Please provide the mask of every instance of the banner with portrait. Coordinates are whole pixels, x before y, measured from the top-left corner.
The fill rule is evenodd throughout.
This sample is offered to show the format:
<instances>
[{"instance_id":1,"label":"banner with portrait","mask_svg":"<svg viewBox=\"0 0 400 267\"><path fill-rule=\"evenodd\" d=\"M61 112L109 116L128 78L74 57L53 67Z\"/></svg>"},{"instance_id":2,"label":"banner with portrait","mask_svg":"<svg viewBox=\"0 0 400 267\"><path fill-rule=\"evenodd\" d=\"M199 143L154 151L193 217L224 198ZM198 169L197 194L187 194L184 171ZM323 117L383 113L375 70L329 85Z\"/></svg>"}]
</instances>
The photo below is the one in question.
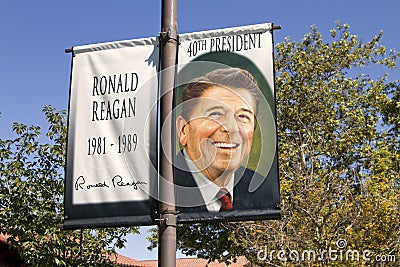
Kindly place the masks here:
<instances>
[{"instance_id":1,"label":"banner with portrait","mask_svg":"<svg viewBox=\"0 0 400 267\"><path fill-rule=\"evenodd\" d=\"M280 202L278 168L273 54L273 23L262 24L179 35L178 64L176 70L175 105L171 118L173 131L173 139L160 142L172 142L175 150L170 160L174 168L175 203L178 223L270 219L280 219ZM163 201L158 194L158 185L164 185L158 173L158 141L161 135L158 127L159 75L159 47L157 37L80 46L72 48L72 58L66 165L64 227L68 229L141 225L155 224L158 213L158 201Z\"/></svg>"},{"instance_id":2,"label":"banner with portrait","mask_svg":"<svg viewBox=\"0 0 400 267\"><path fill-rule=\"evenodd\" d=\"M132 225L152 225L157 204L154 200L157 194L157 121L158 79L159 53L157 37L80 46L73 48L70 93L65 190L65 228L85 228Z\"/></svg>"},{"instance_id":3,"label":"banner with portrait","mask_svg":"<svg viewBox=\"0 0 400 267\"><path fill-rule=\"evenodd\" d=\"M280 219L280 200L278 171L273 49L273 23L256 25L200 32L180 35L176 84L176 105L173 116L175 122L176 152L173 156L175 185L175 198L178 215L178 223L214 221L222 220L226 221L268 219Z\"/></svg>"}]
</instances>

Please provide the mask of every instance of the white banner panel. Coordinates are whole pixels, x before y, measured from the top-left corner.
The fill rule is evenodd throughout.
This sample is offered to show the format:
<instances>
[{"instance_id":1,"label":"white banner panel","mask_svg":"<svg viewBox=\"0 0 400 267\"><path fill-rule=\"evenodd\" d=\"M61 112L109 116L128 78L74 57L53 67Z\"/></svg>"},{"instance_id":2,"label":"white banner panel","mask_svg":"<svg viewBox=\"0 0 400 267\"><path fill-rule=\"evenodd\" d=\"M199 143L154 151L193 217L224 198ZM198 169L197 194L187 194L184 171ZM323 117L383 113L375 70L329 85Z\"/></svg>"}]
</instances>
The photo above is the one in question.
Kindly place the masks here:
<instances>
[{"instance_id":1,"label":"white banner panel","mask_svg":"<svg viewBox=\"0 0 400 267\"><path fill-rule=\"evenodd\" d=\"M71 219L86 219L108 217L135 216L150 222L149 218L152 196L156 195L157 175L156 165L157 137L158 60L159 56L156 38L142 39L73 47L73 64L71 78L66 180L66 222Z\"/></svg>"},{"instance_id":2,"label":"white banner panel","mask_svg":"<svg viewBox=\"0 0 400 267\"><path fill-rule=\"evenodd\" d=\"M273 44L273 23L255 25L193 33L180 35L176 100L176 126L177 142L175 164L176 203L178 211L178 222L189 222L223 220L275 219L280 217L280 205L275 108ZM226 204L225 199L230 199Z\"/></svg>"}]
</instances>

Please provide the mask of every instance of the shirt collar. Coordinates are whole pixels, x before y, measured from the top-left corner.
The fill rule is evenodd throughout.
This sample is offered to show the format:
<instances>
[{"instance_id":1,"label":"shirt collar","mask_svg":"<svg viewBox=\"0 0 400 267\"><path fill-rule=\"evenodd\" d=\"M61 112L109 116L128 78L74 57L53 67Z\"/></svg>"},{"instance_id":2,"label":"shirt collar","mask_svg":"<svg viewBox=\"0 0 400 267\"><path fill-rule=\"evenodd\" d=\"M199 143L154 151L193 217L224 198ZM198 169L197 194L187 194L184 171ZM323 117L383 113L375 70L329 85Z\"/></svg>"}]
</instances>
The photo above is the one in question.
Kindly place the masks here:
<instances>
[{"instance_id":1,"label":"shirt collar","mask_svg":"<svg viewBox=\"0 0 400 267\"><path fill-rule=\"evenodd\" d=\"M217 201L216 196L220 189L221 188L212 182L206 177L204 175L197 167L190 158L185 150L183 150L183 154L189 170L191 173L201 193L208 210L213 210L218 211L221 204ZM232 201L233 203L234 173L225 188L228 190L231 195Z\"/></svg>"}]
</instances>

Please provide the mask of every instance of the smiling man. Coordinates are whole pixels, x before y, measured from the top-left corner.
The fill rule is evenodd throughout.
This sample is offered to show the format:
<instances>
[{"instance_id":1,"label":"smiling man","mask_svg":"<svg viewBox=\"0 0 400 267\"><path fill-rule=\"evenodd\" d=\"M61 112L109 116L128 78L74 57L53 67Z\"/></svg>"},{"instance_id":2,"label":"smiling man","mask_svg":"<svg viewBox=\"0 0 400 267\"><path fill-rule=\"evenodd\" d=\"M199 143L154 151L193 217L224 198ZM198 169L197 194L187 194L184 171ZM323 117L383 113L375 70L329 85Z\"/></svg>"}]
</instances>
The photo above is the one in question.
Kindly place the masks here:
<instances>
[{"instance_id":1,"label":"smiling man","mask_svg":"<svg viewBox=\"0 0 400 267\"><path fill-rule=\"evenodd\" d=\"M248 188L252 179L266 179L259 174L242 166L250 154L256 122L260 92L255 80L249 72L238 68L216 69L202 77L194 79L184 88L182 100L182 114L176 118L176 128L179 141L183 149L177 156L175 163L176 202L180 212L213 212L246 209L255 209L264 207L268 199L269 190L266 182L254 192L249 192Z\"/></svg>"}]
</instances>

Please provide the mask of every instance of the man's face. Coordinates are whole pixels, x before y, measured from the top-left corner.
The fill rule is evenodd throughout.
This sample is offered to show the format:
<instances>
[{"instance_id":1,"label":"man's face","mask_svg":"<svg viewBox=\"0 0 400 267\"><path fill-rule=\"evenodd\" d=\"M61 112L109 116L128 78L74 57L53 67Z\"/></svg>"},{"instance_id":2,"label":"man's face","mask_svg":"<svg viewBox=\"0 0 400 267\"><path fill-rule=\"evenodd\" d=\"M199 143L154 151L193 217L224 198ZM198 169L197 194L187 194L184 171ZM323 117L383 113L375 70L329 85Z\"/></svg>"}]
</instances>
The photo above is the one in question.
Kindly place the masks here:
<instances>
[{"instance_id":1,"label":"man's face","mask_svg":"<svg viewBox=\"0 0 400 267\"><path fill-rule=\"evenodd\" d=\"M177 124L179 137L181 144L185 146L188 154L197 167L211 180L217 179L220 175L226 171L230 173L237 170L245 158L249 155L251 148L255 125L255 105L252 95L245 89L238 89L232 90L224 87L216 86L212 86L205 91L200 98L198 98L192 110L189 122L181 122L181 127ZM184 120L181 116L178 120Z\"/></svg>"}]
</instances>

